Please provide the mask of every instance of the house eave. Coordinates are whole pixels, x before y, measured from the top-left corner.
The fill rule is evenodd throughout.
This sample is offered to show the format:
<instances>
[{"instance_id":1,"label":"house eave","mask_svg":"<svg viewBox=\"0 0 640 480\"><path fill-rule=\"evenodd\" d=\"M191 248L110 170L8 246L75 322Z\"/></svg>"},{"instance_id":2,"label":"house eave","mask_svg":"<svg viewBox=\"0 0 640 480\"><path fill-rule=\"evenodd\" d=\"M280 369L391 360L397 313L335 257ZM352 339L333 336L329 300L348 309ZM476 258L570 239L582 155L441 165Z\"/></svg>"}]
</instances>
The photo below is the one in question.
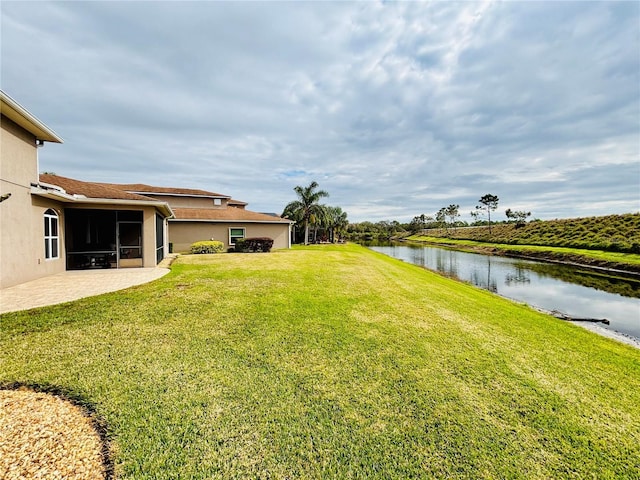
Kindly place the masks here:
<instances>
[{"instance_id":1,"label":"house eave","mask_svg":"<svg viewBox=\"0 0 640 480\"><path fill-rule=\"evenodd\" d=\"M63 143L62 138L56 134L56 133L4 92L0 90L0 96L1 114L9 119L35 136L37 140L58 143Z\"/></svg>"},{"instance_id":2,"label":"house eave","mask_svg":"<svg viewBox=\"0 0 640 480\"><path fill-rule=\"evenodd\" d=\"M277 221L255 220L243 220L221 219L193 219L171 218L170 221L171 223L176 222L192 222L215 223L251 223L269 224L282 225L293 224L296 222L288 221Z\"/></svg>"},{"instance_id":3,"label":"house eave","mask_svg":"<svg viewBox=\"0 0 640 480\"><path fill-rule=\"evenodd\" d=\"M222 195L215 196L211 195L186 194L184 193L168 193L164 192L144 191L130 190L126 190L127 192L142 195L170 196L177 197L205 198L216 199L231 199L231 197Z\"/></svg>"}]
</instances>

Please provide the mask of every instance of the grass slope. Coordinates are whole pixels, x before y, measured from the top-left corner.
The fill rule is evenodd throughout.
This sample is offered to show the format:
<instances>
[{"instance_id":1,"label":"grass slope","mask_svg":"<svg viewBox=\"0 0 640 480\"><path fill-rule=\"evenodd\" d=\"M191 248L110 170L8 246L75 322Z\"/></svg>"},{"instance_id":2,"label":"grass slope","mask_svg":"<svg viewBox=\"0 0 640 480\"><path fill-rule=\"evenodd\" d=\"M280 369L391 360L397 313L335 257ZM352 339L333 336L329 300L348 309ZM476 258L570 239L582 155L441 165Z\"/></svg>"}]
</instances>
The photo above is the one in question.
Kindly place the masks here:
<instances>
[{"instance_id":1,"label":"grass slope","mask_svg":"<svg viewBox=\"0 0 640 480\"><path fill-rule=\"evenodd\" d=\"M90 403L107 423L115 447L114 460L121 479L214 478L638 478L640 471L640 352L483 291L353 245L303 247L269 254L233 254L181 257L167 276L151 284L63 305L0 316L0 383L18 382L57 387Z\"/></svg>"},{"instance_id":2,"label":"grass slope","mask_svg":"<svg viewBox=\"0 0 640 480\"><path fill-rule=\"evenodd\" d=\"M613 252L640 253L640 213L632 214L614 215L529 222L522 226L518 227L514 223L506 224L495 224L491 226L491 233L488 226L471 228L445 229L434 229L429 231L429 236L513 245L532 245L548 247L560 247L587 250L596 250Z\"/></svg>"},{"instance_id":3,"label":"grass slope","mask_svg":"<svg viewBox=\"0 0 640 480\"><path fill-rule=\"evenodd\" d=\"M575 248L527 245L510 245L485 241L463 240L452 238L417 235L413 235L403 238L409 241L449 247L459 250L479 251L483 253L518 255L546 260L570 262L579 264L590 265L640 272L640 254L627 253Z\"/></svg>"}]
</instances>

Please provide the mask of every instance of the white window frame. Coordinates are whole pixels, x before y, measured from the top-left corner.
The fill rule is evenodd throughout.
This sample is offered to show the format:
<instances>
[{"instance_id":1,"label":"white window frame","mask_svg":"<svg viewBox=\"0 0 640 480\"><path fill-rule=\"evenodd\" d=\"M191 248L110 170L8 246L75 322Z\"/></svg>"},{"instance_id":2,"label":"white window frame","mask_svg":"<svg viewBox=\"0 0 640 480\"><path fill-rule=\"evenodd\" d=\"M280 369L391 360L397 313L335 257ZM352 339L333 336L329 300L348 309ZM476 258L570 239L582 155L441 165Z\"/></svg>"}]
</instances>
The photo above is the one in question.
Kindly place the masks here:
<instances>
[{"instance_id":1,"label":"white window frame","mask_svg":"<svg viewBox=\"0 0 640 480\"><path fill-rule=\"evenodd\" d=\"M221 206L222 204L222 199L218 198L214 198L213 201L214 206Z\"/></svg>"},{"instance_id":2,"label":"white window frame","mask_svg":"<svg viewBox=\"0 0 640 480\"><path fill-rule=\"evenodd\" d=\"M230 227L229 230L229 246L235 246L235 242L231 240L233 239L242 239L246 238L246 228L244 227ZM243 234L242 233L242 237L235 235L232 236L232 230L242 230Z\"/></svg>"},{"instance_id":3,"label":"white window frame","mask_svg":"<svg viewBox=\"0 0 640 480\"><path fill-rule=\"evenodd\" d=\"M45 260L55 260L60 258L60 223L58 214L52 209L47 209L44 214L44 222ZM53 254L55 249L55 257Z\"/></svg>"}]
</instances>

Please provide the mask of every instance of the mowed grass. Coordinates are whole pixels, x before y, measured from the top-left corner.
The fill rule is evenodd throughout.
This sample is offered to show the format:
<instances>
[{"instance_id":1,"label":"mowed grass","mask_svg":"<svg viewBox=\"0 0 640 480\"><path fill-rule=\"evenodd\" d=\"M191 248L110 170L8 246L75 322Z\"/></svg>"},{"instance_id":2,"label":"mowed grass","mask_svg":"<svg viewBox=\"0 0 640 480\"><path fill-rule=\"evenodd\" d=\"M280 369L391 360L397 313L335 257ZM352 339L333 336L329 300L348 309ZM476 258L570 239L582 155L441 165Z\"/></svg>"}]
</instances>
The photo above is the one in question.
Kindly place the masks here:
<instances>
[{"instance_id":1,"label":"mowed grass","mask_svg":"<svg viewBox=\"0 0 640 480\"><path fill-rule=\"evenodd\" d=\"M469 286L353 245L303 247L266 254L230 254L181 257L166 277L147 285L63 305L0 316L0 383L21 383L58 388L92 405L108 426L117 476L128 479L266 478L640 478L640 351Z\"/></svg>"}]
</instances>

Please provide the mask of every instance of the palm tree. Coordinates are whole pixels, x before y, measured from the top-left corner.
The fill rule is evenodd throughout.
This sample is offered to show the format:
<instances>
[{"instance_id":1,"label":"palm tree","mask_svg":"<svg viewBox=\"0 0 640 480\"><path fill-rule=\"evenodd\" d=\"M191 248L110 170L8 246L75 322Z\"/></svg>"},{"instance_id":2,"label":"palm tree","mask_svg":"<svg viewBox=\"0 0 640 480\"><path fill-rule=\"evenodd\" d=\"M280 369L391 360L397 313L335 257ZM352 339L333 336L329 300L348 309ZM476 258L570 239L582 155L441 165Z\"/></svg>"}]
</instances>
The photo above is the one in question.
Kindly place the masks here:
<instances>
[{"instance_id":1,"label":"palm tree","mask_svg":"<svg viewBox=\"0 0 640 480\"><path fill-rule=\"evenodd\" d=\"M329 229L330 219L330 213L329 209L332 208L325 205L318 205L317 211L313 213L310 218L310 224L313 228L313 242L317 244L318 238L318 231L322 229L325 233Z\"/></svg>"},{"instance_id":2,"label":"palm tree","mask_svg":"<svg viewBox=\"0 0 640 480\"><path fill-rule=\"evenodd\" d=\"M340 233L344 231L348 225L347 213L343 211L341 207L327 207L328 219L328 224L330 231L330 238L331 242L335 242L335 234L337 233L340 238Z\"/></svg>"},{"instance_id":3,"label":"palm tree","mask_svg":"<svg viewBox=\"0 0 640 480\"><path fill-rule=\"evenodd\" d=\"M296 221L298 223L303 222L305 230L304 244L307 245L309 242L309 224L318 216L322 215L323 211L323 207L318 203L321 198L330 196L325 190L316 190L319 184L313 180L308 187L296 186L294 189L299 199L289 203L285 208L282 216Z\"/></svg>"}]
</instances>

